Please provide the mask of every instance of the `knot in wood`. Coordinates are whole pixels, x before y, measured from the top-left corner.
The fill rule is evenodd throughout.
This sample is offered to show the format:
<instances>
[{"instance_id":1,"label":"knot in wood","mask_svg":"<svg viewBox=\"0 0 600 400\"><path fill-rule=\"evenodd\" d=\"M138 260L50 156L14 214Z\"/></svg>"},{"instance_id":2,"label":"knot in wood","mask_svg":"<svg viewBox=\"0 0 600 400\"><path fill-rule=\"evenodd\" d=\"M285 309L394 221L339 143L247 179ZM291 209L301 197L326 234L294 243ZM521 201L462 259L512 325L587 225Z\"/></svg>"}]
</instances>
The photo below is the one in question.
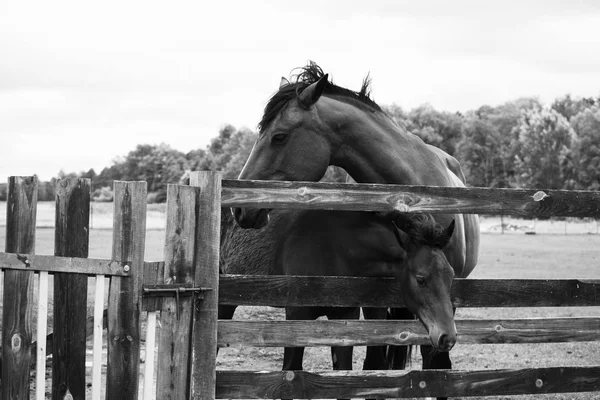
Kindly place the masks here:
<instances>
[{"instance_id":1,"label":"knot in wood","mask_svg":"<svg viewBox=\"0 0 600 400\"><path fill-rule=\"evenodd\" d=\"M285 379L290 382L294 380L295 376L295 373L292 371L288 371L285 375Z\"/></svg>"},{"instance_id":2,"label":"knot in wood","mask_svg":"<svg viewBox=\"0 0 600 400\"><path fill-rule=\"evenodd\" d=\"M532 196L534 201L538 202L544 200L544 198L549 197L544 191L538 191Z\"/></svg>"},{"instance_id":3,"label":"knot in wood","mask_svg":"<svg viewBox=\"0 0 600 400\"><path fill-rule=\"evenodd\" d=\"M503 331L501 330L503 329L501 325L500 326L499 324L495 326L494 329L497 332Z\"/></svg>"},{"instance_id":4,"label":"knot in wood","mask_svg":"<svg viewBox=\"0 0 600 400\"><path fill-rule=\"evenodd\" d=\"M421 381L419 382L419 386L421 389L425 389L427 385L425 381Z\"/></svg>"},{"instance_id":5,"label":"knot in wood","mask_svg":"<svg viewBox=\"0 0 600 400\"><path fill-rule=\"evenodd\" d=\"M410 334L407 332L403 332L398 335L400 341L405 341L409 338Z\"/></svg>"},{"instance_id":6,"label":"knot in wood","mask_svg":"<svg viewBox=\"0 0 600 400\"><path fill-rule=\"evenodd\" d=\"M63 400L74 400L74 398L72 394L67 389L67 392L63 398Z\"/></svg>"},{"instance_id":7,"label":"knot in wood","mask_svg":"<svg viewBox=\"0 0 600 400\"><path fill-rule=\"evenodd\" d=\"M13 352L17 352L21 350L22 344L22 339L20 334L19 333L15 333L11 338L11 349Z\"/></svg>"},{"instance_id":8,"label":"knot in wood","mask_svg":"<svg viewBox=\"0 0 600 400\"><path fill-rule=\"evenodd\" d=\"M298 195L301 197L303 197L309 194L309 189L306 187L300 187L297 191Z\"/></svg>"},{"instance_id":9,"label":"knot in wood","mask_svg":"<svg viewBox=\"0 0 600 400\"><path fill-rule=\"evenodd\" d=\"M537 378L535 384L537 388L541 388L543 385L543 380L538 378L538 380Z\"/></svg>"},{"instance_id":10,"label":"knot in wood","mask_svg":"<svg viewBox=\"0 0 600 400\"><path fill-rule=\"evenodd\" d=\"M400 200L401 201L397 201L394 205L394 209L400 212L406 213L404 212L410 212L411 208L409 205L404 202Z\"/></svg>"}]
</instances>

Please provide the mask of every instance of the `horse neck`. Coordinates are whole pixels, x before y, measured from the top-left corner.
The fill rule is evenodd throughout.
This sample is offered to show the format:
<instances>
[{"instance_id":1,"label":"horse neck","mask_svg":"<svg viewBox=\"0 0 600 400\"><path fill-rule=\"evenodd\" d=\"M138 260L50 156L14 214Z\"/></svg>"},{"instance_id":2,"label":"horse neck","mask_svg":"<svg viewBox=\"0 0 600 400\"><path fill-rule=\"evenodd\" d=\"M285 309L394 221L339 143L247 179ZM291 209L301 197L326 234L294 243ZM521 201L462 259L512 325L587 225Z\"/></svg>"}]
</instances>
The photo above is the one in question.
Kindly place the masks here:
<instances>
[{"instance_id":1,"label":"horse neck","mask_svg":"<svg viewBox=\"0 0 600 400\"><path fill-rule=\"evenodd\" d=\"M332 163L345 169L357 182L370 183L386 183L424 185L448 185L448 179L445 166L420 138L400 127L382 112L374 112L362 110L352 105L331 99L324 105L335 108L327 119L331 128L338 133L332 154Z\"/></svg>"}]
</instances>

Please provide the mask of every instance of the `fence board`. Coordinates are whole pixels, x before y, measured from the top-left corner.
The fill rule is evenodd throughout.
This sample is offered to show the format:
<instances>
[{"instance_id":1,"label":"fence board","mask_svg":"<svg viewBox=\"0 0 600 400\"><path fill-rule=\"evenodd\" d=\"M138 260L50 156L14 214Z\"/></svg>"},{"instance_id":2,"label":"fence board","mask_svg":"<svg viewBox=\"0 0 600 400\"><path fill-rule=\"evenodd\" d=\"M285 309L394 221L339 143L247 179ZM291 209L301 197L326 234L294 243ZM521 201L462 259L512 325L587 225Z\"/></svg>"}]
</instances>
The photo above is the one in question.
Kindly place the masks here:
<instances>
[{"instance_id":1,"label":"fence board","mask_svg":"<svg viewBox=\"0 0 600 400\"><path fill-rule=\"evenodd\" d=\"M108 354L106 399L136 400L138 396L140 349L140 336L141 288L143 277L143 266L146 226L146 212L147 182L124 182L114 181L113 241L112 258L129 267L130 277L112 277L110 281L108 311Z\"/></svg>"},{"instance_id":2,"label":"fence board","mask_svg":"<svg viewBox=\"0 0 600 400\"><path fill-rule=\"evenodd\" d=\"M161 327L158 344L159 351L157 381L157 399L187 400L189 385L188 367L190 362L190 337L192 313L192 296L179 297L178 302L174 296L162 298L162 307L160 319ZM192 284L194 280L195 242L197 226L197 211L200 189L186 186L168 185L167 196L167 220L165 236L165 251L164 284Z\"/></svg>"},{"instance_id":3,"label":"fence board","mask_svg":"<svg viewBox=\"0 0 600 400\"><path fill-rule=\"evenodd\" d=\"M190 399L215 399L216 371L217 322L218 316L219 272L219 249L221 213L221 174L217 172L210 172L206 171L201 173L192 173L190 177L190 185L199 186L201 190L200 197L198 227L198 235L196 241L196 249L195 282L196 286L210 288L210 290L203 293L203 300L195 305L194 311L192 337L192 354Z\"/></svg>"},{"instance_id":4,"label":"fence board","mask_svg":"<svg viewBox=\"0 0 600 400\"><path fill-rule=\"evenodd\" d=\"M498 214L534 217L566 216L579 217L600 217L600 191L590 191L543 190L544 195L537 189L505 189L441 187L370 184L349 184L302 182L233 180L223 180L222 207L286 208L342 210L361 211L390 211L395 209L423 213L457 213Z\"/></svg>"},{"instance_id":5,"label":"fence board","mask_svg":"<svg viewBox=\"0 0 600 400\"><path fill-rule=\"evenodd\" d=\"M123 270L123 266L118 262L113 260L69 257L62 257L47 255L18 254L0 252L0 269L11 269L33 271L46 271L52 273L67 273L91 275L95 275L99 274L108 275L129 276L129 274Z\"/></svg>"},{"instance_id":6,"label":"fence board","mask_svg":"<svg viewBox=\"0 0 600 400\"><path fill-rule=\"evenodd\" d=\"M84 400L86 388L85 375L86 343L87 289L87 275L58 273L54 277L53 342L52 373L52 400L63 400L67 394L71 394L72 398ZM89 244L89 225L91 180L72 178L59 181L56 186L55 246L54 255L59 256L84 258L88 256Z\"/></svg>"},{"instance_id":7,"label":"fence board","mask_svg":"<svg viewBox=\"0 0 600 400\"><path fill-rule=\"evenodd\" d=\"M2 334L2 378L1 399L29 399L29 376L31 360L33 312L34 273L27 271L7 270L4 275ZM9 177L8 186L6 229L6 242L5 251L17 253L34 253L37 198L38 192L37 179L33 177Z\"/></svg>"},{"instance_id":8,"label":"fence board","mask_svg":"<svg viewBox=\"0 0 600 400\"><path fill-rule=\"evenodd\" d=\"M221 275L220 280L220 303L230 305L282 306L321 306L325 304L331 306L404 307L401 297L400 285L390 278L322 277L298 276ZM457 307L525 307L600 306L600 281L564 280L518 280L476 279L455 279L452 288L452 300Z\"/></svg>"},{"instance_id":9,"label":"fence board","mask_svg":"<svg viewBox=\"0 0 600 400\"><path fill-rule=\"evenodd\" d=\"M260 371L217 371L217 398L234 399L265 398L371 398L376 397L391 398L442 396L452 397L581 392L600 391L600 365L589 367L561 367L530 369L468 371L448 370L404 371L329 371L317 372L295 371L268 372Z\"/></svg>"},{"instance_id":10,"label":"fence board","mask_svg":"<svg viewBox=\"0 0 600 400\"><path fill-rule=\"evenodd\" d=\"M330 320L300 321L254 321L220 320L218 327L218 347L236 347L249 346L261 347L358 346L387 345L415 345L430 344L430 339L421 321L363 320L350 320L346 321ZM546 343L600 341L600 318L590 318L518 319L456 320L460 344L533 343Z\"/></svg>"}]
</instances>

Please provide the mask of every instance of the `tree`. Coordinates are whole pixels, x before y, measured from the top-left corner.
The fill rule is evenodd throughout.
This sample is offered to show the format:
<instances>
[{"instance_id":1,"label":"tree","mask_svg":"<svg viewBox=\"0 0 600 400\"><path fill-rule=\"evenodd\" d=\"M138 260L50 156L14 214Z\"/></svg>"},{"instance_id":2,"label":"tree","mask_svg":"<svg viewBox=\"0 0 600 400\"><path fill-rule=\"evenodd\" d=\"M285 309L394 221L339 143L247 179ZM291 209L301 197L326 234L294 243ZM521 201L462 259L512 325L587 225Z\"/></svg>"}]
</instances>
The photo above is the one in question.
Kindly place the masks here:
<instances>
[{"instance_id":1,"label":"tree","mask_svg":"<svg viewBox=\"0 0 600 400\"><path fill-rule=\"evenodd\" d=\"M575 134L566 118L553 109L547 109L537 110L533 109L525 113L521 119L520 124L516 129L518 136L518 149L515 160L515 177L520 187L536 187L554 189L560 189L564 187L568 177L568 171L565 167L571 157L570 150L571 143L575 140Z\"/></svg>"},{"instance_id":2,"label":"tree","mask_svg":"<svg viewBox=\"0 0 600 400\"><path fill-rule=\"evenodd\" d=\"M406 127L408 131L422 138L424 142L438 147L453 156L456 152L456 147L461 137L462 116L456 113L442 112L435 110L430 104L425 104L410 111L407 116L408 118Z\"/></svg>"},{"instance_id":3,"label":"tree","mask_svg":"<svg viewBox=\"0 0 600 400\"><path fill-rule=\"evenodd\" d=\"M581 112L597 104L597 100L593 98L572 98L570 94L565 95L565 96L558 98L552 103L551 108L559 113L565 117L569 121L575 116Z\"/></svg>"},{"instance_id":4,"label":"tree","mask_svg":"<svg viewBox=\"0 0 600 400\"><path fill-rule=\"evenodd\" d=\"M577 136L577 140L573 147L574 174L578 189L600 190L600 105L596 105L585 110L579 113L571 119L571 125Z\"/></svg>"}]
</instances>

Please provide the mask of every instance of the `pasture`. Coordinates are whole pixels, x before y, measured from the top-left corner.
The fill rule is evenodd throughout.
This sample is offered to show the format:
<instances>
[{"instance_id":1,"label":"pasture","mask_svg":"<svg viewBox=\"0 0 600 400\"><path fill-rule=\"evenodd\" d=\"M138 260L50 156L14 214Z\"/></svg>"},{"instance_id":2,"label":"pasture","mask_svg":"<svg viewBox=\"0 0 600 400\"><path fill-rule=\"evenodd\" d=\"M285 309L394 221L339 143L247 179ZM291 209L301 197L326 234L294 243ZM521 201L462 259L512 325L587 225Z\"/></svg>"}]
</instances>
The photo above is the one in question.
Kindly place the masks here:
<instances>
[{"instance_id":1,"label":"pasture","mask_svg":"<svg viewBox=\"0 0 600 400\"><path fill-rule=\"evenodd\" d=\"M563 278L600 279L600 236L586 234L590 232L595 233L596 223L584 223L571 221L566 224L568 235L543 232L544 225L564 230L564 221L535 222L536 235L525 235L523 231L531 229L532 221L512 220L511 225L524 226L521 230L513 230L503 235L496 228L499 224L499 218L483 218L482 223L482 236L480 262L470 278L488 279L519 278L526 279ZM501 345L461 345L460 341L452 352L454 369L483 369L540 367L557 365L570 366L594 365L600 357L599 343L581 343ZM283 349L257 348L222 349L217 360L217 366L222 369L277 370L281 368ZM504 318L600 315L599 308L586 308L486 309L458 309L457 318L478 318L482 316ZM94 204L93 228L90 233L90 257L110 258L111 229L112 217L111 204ZM163 260L164 232L164 206L152 205L149 209L145 260ZM53 203L40 203L38 210L38 227L36 241L36 254L52 254L54 248ZM267 320L284 319L283 310L266 307L239 307L235 319L260 319ZM304 369L330 369L329 348L307 348L304 364ZM594 399L597 395L585 393L575 395L567 394L562 395L554 394L534 397L550 399ZM361 369L365 348L356 348L354 359L354 369ZM4 225L5 203L0 204L0 226ZM420 356L414 355L413 368L420 366ZM4 241L4 227L0 231L0 240ZM91 300L93 289L91 285L88 293ZM513 398L528 398L534 396L516 396Z\"/></svg>"}]
</instances>

